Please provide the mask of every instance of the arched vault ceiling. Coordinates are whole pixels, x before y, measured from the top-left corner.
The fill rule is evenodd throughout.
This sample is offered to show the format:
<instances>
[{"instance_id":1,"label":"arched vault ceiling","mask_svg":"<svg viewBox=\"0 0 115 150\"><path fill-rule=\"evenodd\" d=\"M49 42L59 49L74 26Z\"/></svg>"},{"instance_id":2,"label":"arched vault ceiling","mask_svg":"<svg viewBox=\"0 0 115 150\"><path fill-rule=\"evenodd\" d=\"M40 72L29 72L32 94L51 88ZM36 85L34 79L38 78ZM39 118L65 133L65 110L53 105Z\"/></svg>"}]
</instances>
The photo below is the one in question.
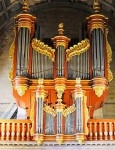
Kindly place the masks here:
<instances>
[{"instance_id":1,"label":"arched vault ceiling","mask_svg":"<svg viewBox=\"0 0 115 150\"><path fill-rule=\"evenodd\" d=\"M0 0L0 32L1 32L11 24L13 20L13 17L17 14L21 12L22 8L22 0ZM91 9L93 2L93 0L27 0L30 7L30 11L32 12L36 10L36 12L39 7L43 8L42 7L42 5L44 5L48 4L47 7L51 7L51 4L56 5L58 5L60 2L60 6L62 2L63 6L65 3L66 7L67 5L71 7L71 6L78 7L81 9L83 9L85 11L90 11L90 13L92 9ZM115 27L115 23L114 19L115 15L115 0L99 0L101 3L101 11L110 18L111 21L110 22L113 27Z\"/></svg>"}]
</instances>

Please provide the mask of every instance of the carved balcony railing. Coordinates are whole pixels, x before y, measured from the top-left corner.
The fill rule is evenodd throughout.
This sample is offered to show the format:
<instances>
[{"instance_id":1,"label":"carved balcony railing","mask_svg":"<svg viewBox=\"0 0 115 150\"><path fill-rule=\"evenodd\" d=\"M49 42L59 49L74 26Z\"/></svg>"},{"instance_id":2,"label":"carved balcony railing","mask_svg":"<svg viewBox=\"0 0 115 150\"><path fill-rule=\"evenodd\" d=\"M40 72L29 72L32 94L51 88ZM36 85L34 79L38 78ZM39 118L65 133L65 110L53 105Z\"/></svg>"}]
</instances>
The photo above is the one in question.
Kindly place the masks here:
<instances>
[{"instance_id":1,"label":"carved balcony railing","mask_svg":"<svg viewBox=\"0 0 115 150\"><path fill-rule=\"evenodd\" d=\"M5 141L3 140L8 141L29 141L33 138L30 136L31 126L31 121L29 120L18 120L14 119L10 120L11 119L7 120L9 119L0 119L0 140Z\"/></svg>"},{"instance_id":2,"label":"carved balcony railing","mask_svg":"<svg viewBox=\"0 0 115 150\"><path fill-rule=\"evenodd\" d=\"M31 129L32 125L31 120L21 120L11 119L13 120L0 119L0 141L33 141L34 139L33 135L32 137L31 134ZM115 119L89 119L88 124L88 128L89 132L87 136L86 137L86 141L94 141L98 140L102 141L115 140ZM56 136L55 133L51 135L44 134L44 138L43 142L50 141L55 141ZM75 134L68 135L63 133L64 135L64 141L75 141Z\"/></svg>"},{"instance_id":3,"label":"carved balcony railing","mask_svg":"<svg viewBox=\"0 0 115 150\"><path fill-rule=\"evenodd\" d=\"M88 125L89 133L87 139L88 140L115 140L115 119L91 119L88 121Z\"/></svg>"}]
</instances>

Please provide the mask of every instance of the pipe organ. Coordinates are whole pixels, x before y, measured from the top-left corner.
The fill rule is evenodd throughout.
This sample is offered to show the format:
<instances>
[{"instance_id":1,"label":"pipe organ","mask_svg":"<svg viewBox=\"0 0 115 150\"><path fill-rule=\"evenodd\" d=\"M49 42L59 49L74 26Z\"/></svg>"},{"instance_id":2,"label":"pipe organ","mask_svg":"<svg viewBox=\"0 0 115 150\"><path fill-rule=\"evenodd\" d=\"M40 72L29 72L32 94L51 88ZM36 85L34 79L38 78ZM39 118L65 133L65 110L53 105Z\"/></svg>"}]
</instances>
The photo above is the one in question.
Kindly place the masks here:
<instances>
[{"instance_id":1,"label":"pipe organ","mask_svg":"<svg viewBox=\"0 0 115 150\"><path fill-rule=\"evenodd\" d=\"M107 18L99 13L99 2L94 0L94 7L95 13L87 18L87 30L88 38L85 39L76 44L71 47L67 47L71 39L65 36L64 35L63 23L59 23L59 28L58 30L59 34L51 39L53 42L53 48L40 41L40 39L34 38L36 21L36 17L34 17L27 12L27 4L24 0L23 13L16 16L15 19L15 38L12 44L10 49L10 53L12 61L12 67L10 73L10 78L12 83L13 89L13 94L18 106L26 109L27 119L30 119L32 123L31 132L31 136L33 136L35 141L39 144L45 141L52 141L56 140L59 144L70 139L74 141L76 140L80 143L86 139L88 133L88 129L87 125L88 119L93 117L94 111L102 106L107 96L108 90L108 84L112 79L112 74L110 69L111 53L111 49L107 39L107 35L108 31L107 26Z\"/></svg>"}]
</instances>

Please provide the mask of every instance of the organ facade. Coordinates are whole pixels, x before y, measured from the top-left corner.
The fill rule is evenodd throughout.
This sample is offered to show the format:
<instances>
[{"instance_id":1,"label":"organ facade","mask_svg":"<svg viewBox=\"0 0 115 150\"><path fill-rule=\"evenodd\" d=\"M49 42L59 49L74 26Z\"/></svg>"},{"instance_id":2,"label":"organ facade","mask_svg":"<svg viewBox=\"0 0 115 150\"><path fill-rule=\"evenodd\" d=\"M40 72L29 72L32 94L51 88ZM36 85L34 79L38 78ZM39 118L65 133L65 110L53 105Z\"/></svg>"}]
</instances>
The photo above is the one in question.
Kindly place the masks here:
<instances>
[{"instance_id":1,"label":"organ facade","mask_svg":"<svg viewBox=\"0 0 115 150\"><path fill-rule=\"evenodd\" d=\"M25 109L26 115L25 119L21 120L20 119L2 120L1 125L1 140L36 141L39 145L45 142L52 142L56 141L59 145L67 141L77 141L81 144L83 141L98 140L114 140L114 136L115 120L110 121L106 119L93 119L93 115L94 111L102 107L107 97L109 83L113 77L110 69L110 65L112 54L110 46L107 38L108 30L107 24L109 19L99 13L99 2L96 0L94 2L94 13L86 18L87 22L87 37L83 40L70 47L69 46L71 39L64 35L64 24L60 23L58 26L58 35L50 38L54 45L51 48L34 35L38 34L36 30L36 17L35 17L27 12L27 4L24 0L23 8L23 12L15 17L15 30L14 28L15 37L10 49L10 55L12 62L12 64L9 76L10 77L13 89L13 95L18 106Z\"/></svg>"}]
</instances>

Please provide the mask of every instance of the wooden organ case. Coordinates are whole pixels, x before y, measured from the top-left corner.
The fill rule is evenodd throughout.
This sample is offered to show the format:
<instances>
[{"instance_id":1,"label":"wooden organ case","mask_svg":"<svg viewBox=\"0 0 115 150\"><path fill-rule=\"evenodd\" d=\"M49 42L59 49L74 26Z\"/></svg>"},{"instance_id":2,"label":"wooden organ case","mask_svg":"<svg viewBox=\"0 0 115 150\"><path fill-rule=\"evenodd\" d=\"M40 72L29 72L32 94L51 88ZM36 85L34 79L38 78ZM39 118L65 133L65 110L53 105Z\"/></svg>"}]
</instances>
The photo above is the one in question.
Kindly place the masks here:
<instances>
[{"instance_id":1,"label":"wooden organ case","mask_svg":"<svg viewBox=\"0 0 115 150\"><path fill-rule=\"evenodd\" d=\"M108 91L108 82L112 80L112 74L110 69L111 53L111 49L108 42L107 37L108 32L107 23L108 19L104 16L99 13L99 5L98 1L94 1L94 7L95 13L87 18L87 28L88 38L83 40L77 44L72 47L68 47L71 38L64 36L63 22L59 24L59 28L58 30L59 34L51 39L54 45L54 48L50 47L38 39L34 38L36 18L31 15L27 13L27 4L28 3L24 2L23 9L23 13L16 16L15 19L15 38L12 44L10 49L10 53L12 60L12 67L10 73L10 77L12 82L13 90L13 94L15 98L17 105L22 108L26 110L27 119L31 120L32 124L31 130L31 134L40 145L44 141L57 141L60 145L63 141L76 140L80 142L86 139L88 133L88 129L87 124L89 118L93 118L93 114L95 110L101 107L106 99Z\"/></svg>"}]
</instances>

